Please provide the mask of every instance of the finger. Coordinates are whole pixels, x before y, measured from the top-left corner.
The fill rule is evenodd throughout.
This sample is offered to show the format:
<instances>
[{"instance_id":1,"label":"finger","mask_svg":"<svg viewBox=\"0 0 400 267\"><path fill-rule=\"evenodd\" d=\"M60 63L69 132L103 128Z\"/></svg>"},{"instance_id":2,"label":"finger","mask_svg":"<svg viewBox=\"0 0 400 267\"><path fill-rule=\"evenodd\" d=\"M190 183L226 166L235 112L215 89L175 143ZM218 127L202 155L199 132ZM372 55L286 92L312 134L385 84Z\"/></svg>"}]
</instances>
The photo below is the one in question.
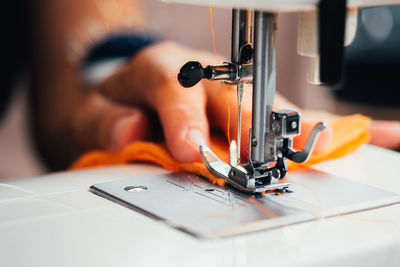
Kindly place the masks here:
<instances>
[{"instance_id":1,"label":"finger","mask_svg":"<svg viewBox=\"0 0 400 267\"><path fill-rule=\"evenodd\" d=\"M76 139L82 148L87 149L107 149L113 151L119 150L129 143L147 138L150 134L150 123L143 111L137 108L121 105L108 100L98 93L91 93L86 100L84 105L79 108L76 113L73 127Z\"/></svg>"},{"instance_id":2,"label":"finger","mask_svg":"<svg viewBox=\"0 0 400 267\"><path fill-rule=\"evenodd\" d=\"M171 43L162 43L145 49L133 58L125 67L102 83L99 91L108 97L119 102L145 106L157 112L161 122L167 146L172 154L178 161L187 162L200 161L199 145L208 144L209 138L209 132L208 123L205 111L206 98L203 87L201 83L194 87L189 89L183 88L178 82L176 76L183 64L188 60L186 57L188 53L183 49ZM171 52L176 54L171 56Z\"/></svg>"},{"instance_id":3,"label":"finger","mask_svg":"<svg viewBox=\"0 0 400 267\"><path fill-rule=\"evenodd\" d=\"M208 145L209 141L209 127L205 109L206 109L206 96L203 87L201 83L189 89L182 88L176 79L174 79L167 83L164 83L154 95L151 105L156 110L161 122L167 146L174 157L181 162L190 162L201 161L201 157L199 153L199 145Z\"/></svg>"},{"instance_id":4,"label":"finger","mask_svg":"<svg viewBox=\"0 0 400 267\"><path fill-rule=\"evenodd\" d=\"M197 52L191 51L177 45L171 42L161 42L145 48L138 53L115 73L109 77L98 86L98 90L107 97L116 101L129 104L151 106L154 94L164 83L168 83L171 80L177 80L177 75L181 67L189 60L188 55L194 55L196 57Z\"/></svg>"},{"instance_id":5,"label":"finger","mask_svg":"<svg viewBox=\"0 0 400 267\"><path fill-rule=\"evenodd\" d=\"M371 137L370 144L371 144L385 148L392 149L398 149L400 146L400 122L396 121L372 121L369 130Z\"/></svg>"}]
</instances>

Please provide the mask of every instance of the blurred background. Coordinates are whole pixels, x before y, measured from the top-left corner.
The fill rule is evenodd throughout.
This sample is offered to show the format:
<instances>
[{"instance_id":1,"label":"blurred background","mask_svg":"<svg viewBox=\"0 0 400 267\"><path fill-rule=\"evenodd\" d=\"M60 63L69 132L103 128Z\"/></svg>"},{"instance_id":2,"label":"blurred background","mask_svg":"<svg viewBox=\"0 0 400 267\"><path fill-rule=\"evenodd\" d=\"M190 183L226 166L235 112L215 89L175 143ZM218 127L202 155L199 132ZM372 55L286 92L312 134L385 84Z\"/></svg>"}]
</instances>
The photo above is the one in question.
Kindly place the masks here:
<instances>
[{"instance_id":1,"label":"blurred background","mask_svg":"<svg viewBox=\"0 0 400 267\"><path fill-rule=\"evenodd\" d=\"M355 40L346 50L346 60L343 83L335 89L308 84L305 79L310 69L310 62L309 58L299 56L296 51L297 39L298 15L294 13L279 15L278 25L277 90L289 100L303 108L312 109L320 109L342 115L357 113L361 113L376 119L400 120L400 7L390 6L363 9L358 13L359 18ZM38 175L46 171L34 149L29 134L27 99L27 90L29 83L29 74L23 74L18 77L14 83L17 89L12 97L12 101L0 122L0 178ZM155 0L140 0L145 27L154 34L175 40L184 45L195 48L212 51L212 42L209 21L209 8L196 6L161 3ZM231 18L231 10L217 8L213 8L213 20L217 53L229 58L230 52Z\"/></svg>"}]
</instances>

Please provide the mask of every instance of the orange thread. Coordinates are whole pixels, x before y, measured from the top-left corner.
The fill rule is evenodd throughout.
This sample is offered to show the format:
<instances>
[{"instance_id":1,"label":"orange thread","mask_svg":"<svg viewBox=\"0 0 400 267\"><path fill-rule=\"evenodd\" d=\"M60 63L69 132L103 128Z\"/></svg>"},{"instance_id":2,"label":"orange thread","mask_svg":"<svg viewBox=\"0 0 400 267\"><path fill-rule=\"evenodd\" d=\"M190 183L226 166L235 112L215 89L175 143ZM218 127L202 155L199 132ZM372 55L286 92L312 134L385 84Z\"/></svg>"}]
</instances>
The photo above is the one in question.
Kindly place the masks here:
<instances>
[{"instance_id":1,"label":"orange thread","mask_svg":"<svg viewBox=\"0 0 400 267\"><path fill-rule=\"evenodd\" d=\"M210 18L210 25L212 36L212 38L213 50L217 60L218 65L219 63L219 57L216 50L215 41L215 35L213 26L212 15L212 7L210 4L209 8Z\"/></svg>"},{"instance_id":2,"label":"orange thread","mask_svg":"<svg viewBox=\"0 0 400 267\"><path fill-rule=\"evenodd\" d=\"M216 48L215 39L215 34L214 30L212 16L213 18L212 11L212 7L210 4L209 8L210 20L210 28L212 35L212 43L213 51L215 55L218 65L220 61L219 58ZM229 96L228 89L223 82L222 86L226 89L226 102L228 115L227 128L227 135L229 146L231 142L230 133L230 111Z\"/></svg>"}]
</instances>

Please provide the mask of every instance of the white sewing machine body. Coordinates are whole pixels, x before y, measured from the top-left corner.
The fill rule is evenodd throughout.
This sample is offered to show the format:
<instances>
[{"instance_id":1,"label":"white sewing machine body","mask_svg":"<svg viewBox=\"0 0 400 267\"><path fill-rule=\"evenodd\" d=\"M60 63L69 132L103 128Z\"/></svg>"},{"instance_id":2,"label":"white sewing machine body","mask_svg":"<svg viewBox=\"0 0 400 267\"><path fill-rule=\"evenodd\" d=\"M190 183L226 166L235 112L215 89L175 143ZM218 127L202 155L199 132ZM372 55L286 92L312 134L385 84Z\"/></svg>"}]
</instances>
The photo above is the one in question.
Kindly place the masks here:
<instances>
[{"instance_id":1,"label":"white sewing machine body","mask_svg":"<svg viewBox=\"0 0 400 267\"><path fill-rule=\"evenodd\" d=\"M312 71L309 76L309 81L334 86L341 82L345 44L350 44L354 36L357 23L357 10L351 7L388 4L395 1L356 1L352 0L286 1L218 1L174 0L170 2L198 3L232 8L231 55L231 61L203 67L198 61L190 61L183 65L178 75L178 80L183 87L192 87L203 79L221 81L226 84L236 86L238 107L236 140L230 143L229 153L230 159L228 163L222 161L206 146L200 146L200 152L207 169L216 176L226 180L228 184L241 191L257 195L271 190L286 191L291 184L278 182L287 175L287 159L301 164L307 161L313 150L320 132L327 126L321 122L314 127L302 151L296 151L293 147L293 138L300 135L301 115L291 110L272 110L276 88L276 77L277 23L276 11L303 11L299 17L298 52L302 55L313 57ZM252 83L252 123L249 133L249 140L244 140L249 152L248 163L240 164L241 148L241 101L245 83Z\"/></svg>"},{"instance_id":2,"label":"white sewing machine body","mask_svg":"<svg viewBox=\"0 0 400 267\"><path fill-rule=\"evenodd\" d=\"M400 157L398 153L366 145L352 155L314 166L317 170L323 172L321 176L342 177L351 180L351 185L372 189L371 202L364 198L361 206L353 203L351 187L344 188L345 195L341 194L340 187L335 189L337 194L329 195L327 200L341 209L319 214L319 195L325 201L324 191L332 188L319 188L304 199L311 204L311 215L299 219L267 222L264 218L244 229L235 225L240 220L232 222L236 228L217 228L228 230L219 235L206 235L220 225L194 225L191 234L198 237L228 237L214 240L202 240L186 234L179 222L187 220L190 225L200 222L178 217L186 212L197 214L206 211L209 217L215 216L213 210L222 211L217 202L212 205L194 210L172 204L181 203L167 200L171 198L187 197L189 193L199 194L199 190L191 192L183 185L170 183L171 191L160 188L152 188L152 184L145 188L146 176L162 175L170 172L155 167L139 165L105 168L75 172L67 172L34 178L11 180L2 185L0 197L0 261L0 266L133 266L157 265L174 266L345 266L399 266L399 240L398 223L400 219L400 205L390 205L399 202L400 186L399 174ZM319 2L315 0L292 1L266 0L216 0L212 1L194 0L164 0L168 2L175 2L252 9L267 11L314 11ZM141 212L134 212L119 205L96 196L88 191L90 186L106 182L106 187L100 189L109 193L102 196ZM360 1L348 0L348 7L398 3L398 1ZM153 202L143 202L143 198L130 201L120 195L147 193L140 190L152 193ZM129 184L121 184L120 179L129 179ZM354 211L360 212L344 216L336 216ZM278 206L289 204L277 201L274 205ZM349 207L337 206L335 200ZM274 201L272 196L261 201ZM202 233L196 235L193 231L201 229ZM273 16L267 15L271 26ZM153 179L154 185L158 187L159 181ZM203 188L206 196L211 192ZM118 184L121 192L114 190ZM139 184L131 184L136 178ZM301 208L298 202L293 208ZM290 210L290 205L281 209ZM160 218L168 223L160 223ZM325 219L326 215L334 218ZM266 215L261 212L257 216Z\"/></svg>"},{"instance_id":3,"label":"white sewing machine body","mask_svg":"<svg viewBox=\"0 0 400 267\"><path fill-rule=\"evenodd\" d=\"M232 16L232 47L231 62L203 67L199 62L190 61L181 68L178 79L183 87L192 87L203 79L222 81L228 84L237 86L238 104L238 141L240 141L240 111L244 83L252 83L253 93L252 127L250 131L249 150L249 163L239 165L240 143L232 140L229 150L230 159L228 164L222 161L207 146L199 146L204 163L210 172L216 176L225 179L231 188L222 189L211 185L193 174L176 174L138 179L127 179L110 183L96 184L91 187L91 192L157 219L162 220L172 227L200 238L212 238L228 236L290 225L310 220L341 215L398 203L400 198L397 194L384 191L358 183L348 182L337 176L311 170L290 174L283 180L287 173L286 159L299 163L305 162L312 152L319 133L326 127L324 123L317 124L312 131L305 146L302 151L295 151L292 146L294 137L300 134L300 116L297 112L288 110L272 111L275 89L276 15L270 12L233 9ZM336 20L339 29L328 43L320 42L321 46L334 44L335 55L342 55L345 36L345 24L347 9L346 0L340 0L338 5L329 0L322 0L317 9L321 15L310 19L325 25L323 29L330 30L331 19ZM336 75L331 76L325 71L325 80L332 83L337 82L340 76ZM312 208L321 204L324 208L317 216ZM266 7L270 1L252 1ZM330 63L337 64L342 62L335 60L325 60L324 64ZM319 28L319 38L324 40L324 35ZM330 12L329 7L338 11L338 14ZM312 207L300 207L305 203L309 203ZM281 195L293 193L287 198ZM261 199L254 200L251 195ZM231 6L238 2L229 2ZM317 39L307 38L311 42ZM309 197L315 193L316 198Z\"/></svg>"},{"instance_id":4,"label":"white sewing machine body","mask_svg":"<svg viewBox=\"0 0 400 267\"><path fill-rule=\"evenodd\" d=\"M311 11L316 10L316 6L319 4L320 0L283 0L279 1L273 0L160 0L164 2L175 3L191 4L202 5L206 5L218 7L233 8L248 9L268 11L288 12ZM348 0L348 7L359 7L378 6L395 4L399 4L400 1L396 0Z\"/></svg>"},{"instance_id":5,"label":"white sewing machine body","mask_svg":"<svg viewBox=\"0 0 400 267\"><path fill-rule=\"evenodd\" d=\"M56 173L44 176L5 180L0 188L0 266L22 267L27 266L53 267L74 266L122 267L141 266L259 266L272 265L277 267L294 266L333 266L352 267L356 266L371 267L377 266L394 267L399 266L399 250L400 234L398 224L400 220L400 205L394 205L343 216L297 224L249 234L213 240L200 240L170 227L165 224L92 194L88 189L92 184L164 174L169 172L155 166L134 164L130 166L119 166L80 171ZM367 145L356 152L344 158L318 164L314 167L320 171L400 194L400 182L398 168L400 164L400 154L390 151Z\"/></svg>"}]
</instances>

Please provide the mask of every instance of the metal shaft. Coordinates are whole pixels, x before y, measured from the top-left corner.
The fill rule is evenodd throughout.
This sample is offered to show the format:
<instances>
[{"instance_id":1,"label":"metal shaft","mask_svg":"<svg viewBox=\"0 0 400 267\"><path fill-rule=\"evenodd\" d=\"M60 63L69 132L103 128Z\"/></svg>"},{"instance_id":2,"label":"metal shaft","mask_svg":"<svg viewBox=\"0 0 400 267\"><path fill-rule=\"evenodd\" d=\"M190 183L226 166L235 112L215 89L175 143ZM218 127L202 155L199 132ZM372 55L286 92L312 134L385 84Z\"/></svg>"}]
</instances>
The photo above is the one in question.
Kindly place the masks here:
<instances>
[{"instance_id":1,"label":"metal shaft","mask_svg":"<svg viewBox=\"0 0 400 267\"><path fill-rule=\"evenodd\" d=\"M231 39L232 37L231 44L231 62L237 64L241 63L240 52L241 47L245 44L250 42L251 22L251 11L234 9L232 11L232 34Z\"/></svg>"},{"instance_id":2,"label":"metal shaft","mask_svg":"<svg viewBox=\"0 0 400 267\"><path fill-rule=\"evenodd\" d=\"M238 111L238 115L237 141L237 163L240 163L241 145L241 121L242 105L243 87L243 83L238 83L237 86L237 93Z\"/></svg>"},{"instance_id":3,"label":"metal shaft","mask_svg":"<svg viewBox=\"0 0 400 267\"><path fill-rule=\"evenodd\" d=\"M269 130L270 117L272 110L276 87L275 70L276 32L275 15L272 13L258 11L255 12L254 27L254 48L253 71L253 97L252 120L251 158L253 162L262 164L265 163L265 156L264 156L266 139L265 138L266 134Z\"/></svg>"},{"instance_id":4,"label":"metal shaft","mask_svg":"<svg viewBox=\"0 0 400 267\"><path fill-rule=\"evenodd\" d=\"M251 11L244 10L232 9L232 36L231 59L232 63L237 64L243 64L241 56L241 47L250 42L251 34L251 18L252 20ZM237 87L237 100L238 104L237 127L237 163L241 162L240 161L241 147L241 106L243 90L243 84L238 82Z\"/></svg>"}]
</instances>

